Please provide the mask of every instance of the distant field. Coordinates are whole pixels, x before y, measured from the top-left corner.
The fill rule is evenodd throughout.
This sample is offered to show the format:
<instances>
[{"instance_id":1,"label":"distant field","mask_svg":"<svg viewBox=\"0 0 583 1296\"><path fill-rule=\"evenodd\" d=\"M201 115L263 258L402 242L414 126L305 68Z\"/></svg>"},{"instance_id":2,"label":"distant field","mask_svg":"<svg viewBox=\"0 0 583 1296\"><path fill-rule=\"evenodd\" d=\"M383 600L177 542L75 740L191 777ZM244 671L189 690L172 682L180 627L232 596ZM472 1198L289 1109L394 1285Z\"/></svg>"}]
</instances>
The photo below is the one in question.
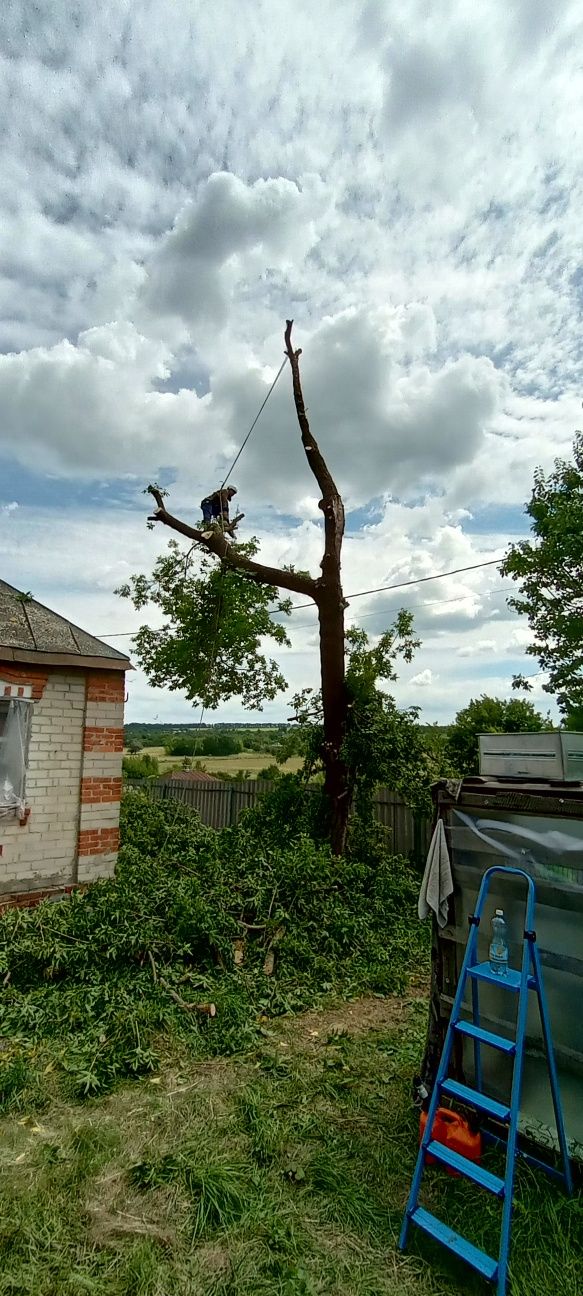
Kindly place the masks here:
<instances>
[{"instance_id":1,"label":"distant field","mask_svg":"<svg viewBox=\"0 0 583 1296\"><path fill-rule=\"evenodd\" d=\"M272 754L254 752L222 757L199 757L209 774L223 773L236 774L241 768L250 771L251 777L256 777L259 772L267 766L276 762ZM162 747L146 747L141 750L150 754L158 759L161 773L165 773L173 769L182 769L182 757L167 756ZM281 768L283 772L292 773L300 769L303 761L300 757L291 757Z\"/></svg>"}]
</instances>

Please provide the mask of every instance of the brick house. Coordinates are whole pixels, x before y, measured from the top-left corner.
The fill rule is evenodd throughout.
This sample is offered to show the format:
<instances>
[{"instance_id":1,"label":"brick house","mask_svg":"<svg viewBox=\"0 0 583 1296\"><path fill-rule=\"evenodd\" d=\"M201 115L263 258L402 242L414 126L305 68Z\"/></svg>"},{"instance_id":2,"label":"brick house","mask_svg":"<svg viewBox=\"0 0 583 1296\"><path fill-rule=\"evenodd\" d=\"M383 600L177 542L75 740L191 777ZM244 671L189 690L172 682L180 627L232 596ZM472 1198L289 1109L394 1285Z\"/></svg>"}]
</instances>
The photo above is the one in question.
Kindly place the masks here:
<instances>
[{"instance_id":1,"label":"brick house","mask_svg":"<svg viewBox=\"0 0 583 1296\"><path fill-rule=\"evenodd\" d=\"M45 896L67 892L77 885L113 873L117 857L122 766L125 671L132 668L127 657L4 582L0 580L0 905L33 903Z\"/></svg>"}]
</instances>

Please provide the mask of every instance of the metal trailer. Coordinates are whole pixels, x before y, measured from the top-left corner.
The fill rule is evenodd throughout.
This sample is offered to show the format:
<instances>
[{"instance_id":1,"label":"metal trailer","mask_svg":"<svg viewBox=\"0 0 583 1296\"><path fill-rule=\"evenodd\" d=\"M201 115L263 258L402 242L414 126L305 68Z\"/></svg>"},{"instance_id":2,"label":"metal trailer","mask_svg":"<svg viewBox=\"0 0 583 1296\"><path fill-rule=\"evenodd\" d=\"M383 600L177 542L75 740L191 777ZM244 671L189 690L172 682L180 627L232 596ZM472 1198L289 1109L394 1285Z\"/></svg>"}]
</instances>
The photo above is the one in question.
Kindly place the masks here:
<instances>
[{"instance_id":1,"label":"metal trailer","mask_svg":"<svg viewBox=\"0 0 583 1296\"><path fill-rule=\"evenodd\" d=\"M446 928L433 927L430 1009L427 1040L422 1076L429 1089L433 1084L458 981L468 934L468 919L473 911L484 870L499 865L524 869L536 882L536 927L560 1081L566 1129L572 1156L583 1161L583 784L545 780L531 781L508 778L474 777L457 784L445 781L434 786L435 815L443 819L450 855L454 885ZM530 1140L544 1147L558 1146L538 1014L534 1003L528 1014L520 1129ZM510 872L491 887L490 902L479 936L479 959L487 960L491 916L497 907L503 908L509 929L511 963L516 960L524 926L524 888ZM483 1026L511 1035L514 1028L514 997L501 994L496 986L484 986L481 1001ZM493 1050L484 1050L483 1070L485 1091L504 1100L511 1082L511 1060ZM469 1084L474 1079L472 1041L460 1039L455 1049L450 1074Z\"/></svg>"}]
</instances>

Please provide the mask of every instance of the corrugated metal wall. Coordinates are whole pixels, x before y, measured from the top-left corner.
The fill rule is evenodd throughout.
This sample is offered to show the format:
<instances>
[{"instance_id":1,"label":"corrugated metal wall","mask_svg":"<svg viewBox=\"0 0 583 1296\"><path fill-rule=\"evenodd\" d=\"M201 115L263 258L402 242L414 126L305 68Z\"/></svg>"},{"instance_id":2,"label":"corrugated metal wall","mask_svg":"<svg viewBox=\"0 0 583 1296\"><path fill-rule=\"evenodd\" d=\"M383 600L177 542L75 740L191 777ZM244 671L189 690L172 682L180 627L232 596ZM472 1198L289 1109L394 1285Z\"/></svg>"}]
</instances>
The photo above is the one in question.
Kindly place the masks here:
<instances>
[{"instance_id":1,"label":"corrugated metal wall","mask_svg":"<svg viewBox=\"0 0 583 1296\"><path fill-rule=\"evenodd\" d=\"M146 782L128 781L132 785L147 790L154 799L170 798L181 802L196 810L205 824L217 829L236 824L242 811L255 805L261 796L276 786L273 781L261 780L192 782L181 779L165 778ZM390 830L394 852L413 858L420 864L424 863L431 835L430 819L415 814L397 794L385 787L378 787L374 802L375 819Z\"/></svg>"}]
</instances>

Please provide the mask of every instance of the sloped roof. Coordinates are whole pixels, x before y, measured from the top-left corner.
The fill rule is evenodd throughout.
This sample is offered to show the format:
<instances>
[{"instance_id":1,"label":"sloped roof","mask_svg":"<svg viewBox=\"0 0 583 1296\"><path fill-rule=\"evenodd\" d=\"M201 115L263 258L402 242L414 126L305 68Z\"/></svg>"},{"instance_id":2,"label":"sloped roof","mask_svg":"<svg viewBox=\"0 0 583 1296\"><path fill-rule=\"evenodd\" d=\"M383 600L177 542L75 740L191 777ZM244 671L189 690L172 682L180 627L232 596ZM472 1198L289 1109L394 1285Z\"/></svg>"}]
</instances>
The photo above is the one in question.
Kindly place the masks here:
<instances>
[{"instance_id":1,"label":"sloped roof","mask_svg":"<svg viewBox=\"0 0 583 1296\"><path fill-rule=\"evenodd\" d=\"M129 669L130 663L126 656L102 641L4 581L0 580L0 660L32 661L41 658L46 664L51 664L50 658L56 658L55 664L93 664L112 669Z\"/></svg>"}]
</instances>

